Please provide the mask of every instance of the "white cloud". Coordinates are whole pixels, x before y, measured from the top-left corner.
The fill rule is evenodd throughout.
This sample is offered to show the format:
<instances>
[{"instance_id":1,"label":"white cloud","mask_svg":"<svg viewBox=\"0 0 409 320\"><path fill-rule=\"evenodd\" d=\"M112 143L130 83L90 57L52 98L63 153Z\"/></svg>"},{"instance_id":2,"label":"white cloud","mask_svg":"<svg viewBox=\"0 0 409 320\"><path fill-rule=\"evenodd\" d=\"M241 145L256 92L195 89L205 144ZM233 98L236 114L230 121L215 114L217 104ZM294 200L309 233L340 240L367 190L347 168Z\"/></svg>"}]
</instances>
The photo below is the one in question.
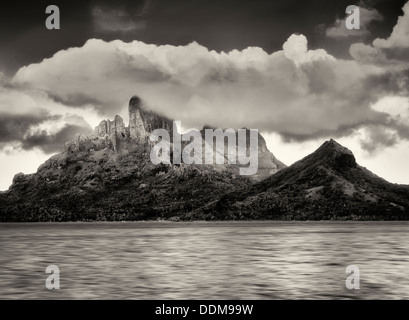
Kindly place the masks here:
<instances>
[{"instance_id":1,"label":"white cloud","mask_svg":"<svg viewBox=\"0 0 409 320\"><path fill-rule=\"evenodd\" d=\"M325 50L321 49L315 50L308 50L308 43L307 38L303 35L298 35L292 34L288 39L283 45L284 55L298 66L307 63L322 60L326 60L335 61L335 58L328 54Z\"/></svg>"},{"instance_id":2,"label":"white cloud","mask_svg":"<svg viewBox=\"0 0 409 320\"><path fill-rule=\"evenodd\" d=\"M375 64L382 63L386 63L387 61L386 57L385 56L382 52L382 51L369 45L368 45L361 43L355 43L350 46L350 50L349 51L352 57L356 60L365 63Z\"/></svg>"},{"instance_id":3,"label":"white cloud","mask_svg":"<svg viewBox=\"0 0 409 320\"><path fill-rule=\"evenodd\" d=\"M409 98L400 96L389 96L380 100L372 106L372 110L373 109L379 112L383 112L388 114L389 118L395 125L395 131L397 131L407 128L409 133ZM409 139L409 136L405 138Z\"/></svg>"},{"instance_id":4,"label":"white cloud","mask_svg":"<svg viewBox=\"0 0 409 320\"><path fill-rule=\"evenodd\" d=\"M360 62L388 66L400 69L409 68L409 2L407 2L402 9L405 15L399 17L397 22L390 36L386 39L382 39L378 38L373 41L371 46L363 43L355 43L350 46L350 53L353 58Z\"/></svg>"},{"instance_id":5,"label":"white cloud","mask_svg":"<svg viewBox=\"0 0 409 320\"><path fill-rule=\"evenodd\" d=\"M394 27L390 37L386 39L382 39L378 38L373 41L373 46L376 48L386 49L389 48L409 48L409 2L407 2L402 9L405 15L399 17L397 23Z\"/></svg>"},{"instance_id":6,"label":"white cloud","mask_svg":"<svg viewBox=\"0 0 409 320\"><path fill-rule=\"evenodd\" d=\"M241 51L236 50L227 53L211 51L195 42L185 46L156 46L137 41L126 43L121 41L105 42L101 40L90 40L82 47L60 51L51 58L20 69L13 79L13 84L18 87L40 89L52 94L57 100L66 104L94 106L102 115L126 114L127 100L137 93L154 110L181 121L186 127L199 127L206 123L216 126L237 128L245 126L279 133L287 138L308 139L360 124L368 119L376 118L377 113L368 107L376 97L376 92L370 95L362 89L367 77L381 75L382 69L368 65L362 65L354 61L338 60L322 50L308 50L306 36L292 34L283 46L284 50L268 54L260 48L251 47Z\"/></svg>"}]
</instances>

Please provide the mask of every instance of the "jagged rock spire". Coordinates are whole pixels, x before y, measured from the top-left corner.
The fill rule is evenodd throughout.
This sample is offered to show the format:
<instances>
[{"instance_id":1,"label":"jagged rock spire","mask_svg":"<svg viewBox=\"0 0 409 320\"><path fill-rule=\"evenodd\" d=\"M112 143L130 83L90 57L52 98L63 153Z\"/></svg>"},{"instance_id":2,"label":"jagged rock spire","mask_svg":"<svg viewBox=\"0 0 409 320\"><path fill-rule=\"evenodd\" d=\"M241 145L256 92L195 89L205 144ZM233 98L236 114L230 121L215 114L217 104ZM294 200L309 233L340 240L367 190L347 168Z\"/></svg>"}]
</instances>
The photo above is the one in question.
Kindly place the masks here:
<instances>
[{"instance_id":1,"label":"jagged rock spire","mask_svg":"<svg viewBox=\"0 0 409 320\"><path fill-rule=\"evenodd\" d=\"M130 138L135 140L142 141L148 139L151 132L156 129L166 129L172 136L173 128L173 122L169 119L163 116L161 116L153 112L147 111L144 108L142 100L138 96L134 96L130 99L129 106L129 128Z\"/></svg>"},{"instance_id":2,"label":"jagged rock spire","mask_svg":"<svg viewBox=\"0 0 409 320\"><path fill-rule=\"evenodd\" d=\"M148 136L145 128L143 119L141 114L142 108L142 101L139 97L135 96L130 99L128 108L129 112L129 130L131 139L141 140L145 140Z\"/></svg>"}]
</instances>

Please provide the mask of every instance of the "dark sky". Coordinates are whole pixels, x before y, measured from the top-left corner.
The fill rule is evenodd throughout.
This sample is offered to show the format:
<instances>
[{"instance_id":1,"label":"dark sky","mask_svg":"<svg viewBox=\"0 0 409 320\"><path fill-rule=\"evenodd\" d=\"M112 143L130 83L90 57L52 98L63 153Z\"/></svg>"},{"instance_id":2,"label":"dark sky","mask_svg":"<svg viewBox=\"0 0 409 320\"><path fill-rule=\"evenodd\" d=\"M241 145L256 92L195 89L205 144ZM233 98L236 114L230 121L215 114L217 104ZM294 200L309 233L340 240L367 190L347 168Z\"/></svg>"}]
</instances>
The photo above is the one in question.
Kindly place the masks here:
<instances>
[{"instance_id":1,"label":"dark sky","mask_svg":"<svg viewBox=\"0 0 409 320\"><path fill-rule=\"evenodd\" d=\"M282 45L291 33L302 33L308 37L310 48L324 48L330 53L341 57L347 55L349 46L342 41L327 39L318 26L330 26L336 18L345 16L345 8L351 4L358 4L360 1L332 0L298 0L272 1L250 0L192 0L104 1L22 1L16 0L3 4L0 13L0 70L11 75L21 66L40 61L44 58L49 57L59 50L81 45L90 38L98 38L106 40L121 39L125 41L140 40L147 43L181 45L196 41L210 49L228 51L234 49L241 49L251 46L259 46L269 53L281 49ZM365 41L370 41L377 37L388 37L400 14L406 0L373 0L364 1L364 5L378 10L384 17L384 21L371 23L371 36ZM61 30L47 30L45 26L46 15L45 8L51 4L57 5L61 12Z\"/></svg>"}]
</instances>

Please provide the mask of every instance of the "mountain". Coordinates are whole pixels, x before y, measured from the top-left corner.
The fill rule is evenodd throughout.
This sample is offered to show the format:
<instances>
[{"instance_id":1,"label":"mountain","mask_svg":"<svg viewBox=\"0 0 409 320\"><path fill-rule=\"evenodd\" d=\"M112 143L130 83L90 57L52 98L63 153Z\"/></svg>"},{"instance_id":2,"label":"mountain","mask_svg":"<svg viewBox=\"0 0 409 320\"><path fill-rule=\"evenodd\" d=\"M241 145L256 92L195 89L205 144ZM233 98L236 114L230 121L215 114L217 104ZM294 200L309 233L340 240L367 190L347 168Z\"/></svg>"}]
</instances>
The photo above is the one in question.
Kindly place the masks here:
<instances>
[{"instance_id":1,"label":"mountain","mask_svg":"<svg viewBox=\"0 0 409 320\"><path fill-rule=\"evenodd\" d=\"M252 176L239 176L240 164L227 164L228 153L220 154L225 160L225 164L186 164L174 162L156 165L151 162L150 155L154 143L149 138L155 129L166 129L170 134L168 143L173 147L178 133L171 120L149 110L140 98L135 96L129 102L129 123L126 127L121 116L115 116L113 121L105 120L100 123L91 135L76 135L74 139L66 143L63 152L53 156L38 168L37 173L26 175L21 173L16 175L8 191L0 193L0 221L108 221L161 219L178 220L222 220L251 219L310 220L334 219L371 220L407 220L409 216L409 186L392 184L357 164L353 153L333 140L327 141L313 153L287 168L268 150L264 138L258 133L258 173ZM211 127L206 126L197 134L202 137L202 150L206 150L205 131ZM244 128L247 139L247 154L249 150L250 130ZM184 153L184 147L190 143L185 141L181 145ZM235 136L237 143L238 131L233 131ZM202 160L198 154L194 160Z\"/></svg>"},{"instance_id":2,"label":"mountain","mask_svg":"<svg viewBox=\"0 0 409 320\"><path fill-rule=\"evenodd\" d=\"M38 168L35 174L16 174L9 190L0 194L0 221L55 221L167 219L191 212L218 198L222 195L247 186L261 180L285 167L268 149L263 137L258 136L259 150L259 172L253 176L239 176L240 164L190 165L173 163L154 165L149 156L154 144L149 138L154 129L166 129L170 134L170 144L173 145L173 121L149 110L140 98L136 96L129 101L129 123L126 127L123 120L118 114L113 121L105 120L99 124L91 135L76 135L73 140L66 143L63 152L53 156Z\"/></svg>"},{"instance_id":3,"label":"mountain","mask_svg":"<svg viewBox=\"0 0 409 320\"><path fill-rule=\"evenodd\" d=\"M327 141L313 153L262 181L245 188L227 194L201 208L182 217L182 219L223 219L227 217L234 219L263 219L304 220L338 219L369 220L393 220L398 219L405 220L409 219L409 186L392 184L374 174L365 168L357 164L352 152L331 139Z\"/></svg>"},{"instance_id":4,"label":"mountain","mask_svg":"<svg viewBox=\"0 0 409 320\"><path fill-rule=\"evenodd\" d=\"M260 181L286 167L287 166L280 161L271 153L267 147L265 139L263 138L261 134L258 134L257 140L258 150L258 167L257 172L249 177L252 181ZM215 130L216 128L205 125L200 132L203 142L203 148L205 147L206 141L206 135L205 130L210 129ZM242 130L246 130L246 149L250 151L250 130L246 128L242 128ZM223 156L227 162L228 156L228 143L226 138L224 141L224 152ZM236 147L234 151L237 155L237 143L239 140L238 132L236 129L235 134ZM214 144L213 149L213 154L217 154L216 144ZM236 163L239 164L238 156L236 156ZM203 161L204 164L204 158Z\"/></svg>"}]
</instances>

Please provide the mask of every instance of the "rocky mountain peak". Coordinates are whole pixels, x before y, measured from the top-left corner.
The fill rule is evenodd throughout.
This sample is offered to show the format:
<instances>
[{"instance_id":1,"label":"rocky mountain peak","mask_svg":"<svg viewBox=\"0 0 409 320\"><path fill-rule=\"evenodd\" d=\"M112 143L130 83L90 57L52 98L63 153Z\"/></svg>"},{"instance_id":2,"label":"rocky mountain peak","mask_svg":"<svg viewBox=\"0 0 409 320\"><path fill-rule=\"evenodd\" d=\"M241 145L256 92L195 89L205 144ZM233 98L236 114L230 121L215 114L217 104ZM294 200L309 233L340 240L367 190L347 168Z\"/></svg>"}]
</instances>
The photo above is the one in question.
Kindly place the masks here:
<instances>
[{"instance_id":1,"label":"rocky mountain peak","mask_svg":"<svg viewBox=\"0 0 409 320\"><path fill-rule=\"evenodd\" d=\"M128 108L129 114L129 124L127 128L121 116L116 115L113 121L108 119L101 121L99 125L95 127L93 135L88 136L82 135L73 137L74 139L66 143L65 150L71 152L88 150L99 150L107 148L117 152L129 143L143 144L148 142L150 134L155 129L167 129L172 137L173 129L173 122L169 119L154 112L145 109L143 101L137 95L130 99Z\"/></svg>"},{"instance_id":2,"label":"rocky mountain peak","mask_svg":"<svg viewBox=\"0 0 409 320\"><path fill-rule=\"evenodd\" d=\"M120 143L119 140L125 140L128 136L128 134L122 118L118 115L116 115L113 121L107 120L103 120L94 130L94 137L99 138L106 140L107 145L112 144L114 151L118 151L118 147ZM87 138L90 140L90 137Z\"/></svg>"},{"instance_id":3,"label":"rocky mountain peak","mask_svg":"<svg viewBox=\"0 0 409 320\"><path fill-rule=\"evenodd\" d=\"M296 170L300 170L323 167L333 170L343 172L349 169L358 167L355 157L351 150L343 146L331 138L329 141L325 141L318 149L309 155L298 161L291 166L298 169Z\"/></svg>"},{"instance_id":4,"label":"rocky mountain peak","mask_svg":"<svg viewBox=\"0 0 409 320\"><path fill-rule=\"evenodd\" d=\"M145 110L142 100L137 96L133 96L129 102L129 128L130 138L136 140L141 141L145 141L148 139L151 132L156 129L164 129L168 131L172 136L173 128L173 122L169 119L154 112Z\"/></svg>"},{"instance_id":5,"label":"rocky mountain peak","mask_svg":"<svg viewBox=\"0 0 409 320\"><path fill-rule=\"evenodd\" d=\"M332 165L340 167L355 167L357 166L355 157L351 151L334 140L330 139L330 140L325 142L315 153L323 160Z\"/></svg>"}]
</instances>

